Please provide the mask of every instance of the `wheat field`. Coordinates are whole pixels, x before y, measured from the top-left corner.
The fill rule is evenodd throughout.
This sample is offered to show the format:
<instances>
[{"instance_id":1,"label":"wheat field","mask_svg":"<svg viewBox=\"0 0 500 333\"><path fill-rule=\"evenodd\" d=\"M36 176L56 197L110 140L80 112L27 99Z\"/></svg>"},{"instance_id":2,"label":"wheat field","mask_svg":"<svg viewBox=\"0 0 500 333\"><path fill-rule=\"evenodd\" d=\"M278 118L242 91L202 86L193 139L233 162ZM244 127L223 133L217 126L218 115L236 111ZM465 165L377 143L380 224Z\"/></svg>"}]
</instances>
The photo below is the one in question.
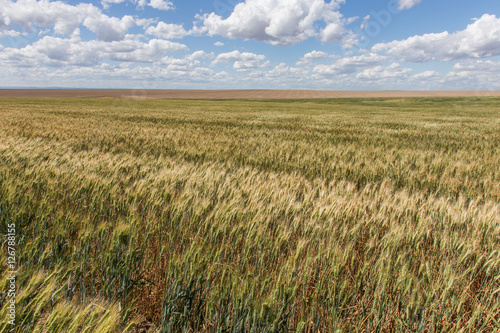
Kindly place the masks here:
<instances>
[{"instance_id":1,"label":"wheat field","mask_svg":"<svg viewBox=\"0 0 500 333\"><path fill-rule=\"evenodd\" d=\"M2 236L10 223L16 225L18 256L15 332L496 332L500 332L500 98L496 97L272 100L145 100L97 99L0 98L0 219ZM0 332L7 332L6 269L1 269ZM2 268L7 267L6 242L2 241Z\"/></svg>"}]
</instances>

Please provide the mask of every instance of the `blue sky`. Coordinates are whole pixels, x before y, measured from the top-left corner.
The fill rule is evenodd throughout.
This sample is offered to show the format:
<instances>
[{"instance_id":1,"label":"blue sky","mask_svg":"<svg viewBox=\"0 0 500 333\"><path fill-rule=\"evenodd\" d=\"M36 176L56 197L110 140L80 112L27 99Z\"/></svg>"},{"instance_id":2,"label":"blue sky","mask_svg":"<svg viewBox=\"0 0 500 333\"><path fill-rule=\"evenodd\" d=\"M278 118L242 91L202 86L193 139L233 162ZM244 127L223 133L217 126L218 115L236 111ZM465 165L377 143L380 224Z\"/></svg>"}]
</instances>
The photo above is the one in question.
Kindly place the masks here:
<instances>
[{"instance_id":1,"label":"blue sky","mask_svg":"<svg viewBox=\"0 0 500 333\"><path fill-rule=\"evenodd\" d=\"M168 89L300 89L341 90L500 90L500 2L496 0L456 1L446 0L243 0L106 0L98 1L0 0L0 87L46 87Z\"/></svg>"}]
</instances>

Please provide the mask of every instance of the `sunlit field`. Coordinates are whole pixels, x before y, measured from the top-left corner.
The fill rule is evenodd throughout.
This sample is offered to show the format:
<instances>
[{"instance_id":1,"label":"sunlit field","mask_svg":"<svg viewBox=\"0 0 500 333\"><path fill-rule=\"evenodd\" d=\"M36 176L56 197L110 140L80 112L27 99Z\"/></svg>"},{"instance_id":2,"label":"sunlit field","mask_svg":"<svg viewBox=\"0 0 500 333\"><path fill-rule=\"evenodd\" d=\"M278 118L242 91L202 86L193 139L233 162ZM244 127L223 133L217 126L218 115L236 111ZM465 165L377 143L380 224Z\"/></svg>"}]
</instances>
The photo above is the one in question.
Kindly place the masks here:
<instances>
[{"instance_id":1,"label":"sunlit field","mask_svg":"<svg viewBox=\"0 0 500 333\"><path fill-rule=\"evenodd\" d=\"M8 225L15 225L17 271L16 332L424 332L500 332L500 97L471 98L446 98L283 100L160 100L0 98L0 214L2 241L0 296L0 332L9 332L7 239Z\"/></svg>"}]
</instances>

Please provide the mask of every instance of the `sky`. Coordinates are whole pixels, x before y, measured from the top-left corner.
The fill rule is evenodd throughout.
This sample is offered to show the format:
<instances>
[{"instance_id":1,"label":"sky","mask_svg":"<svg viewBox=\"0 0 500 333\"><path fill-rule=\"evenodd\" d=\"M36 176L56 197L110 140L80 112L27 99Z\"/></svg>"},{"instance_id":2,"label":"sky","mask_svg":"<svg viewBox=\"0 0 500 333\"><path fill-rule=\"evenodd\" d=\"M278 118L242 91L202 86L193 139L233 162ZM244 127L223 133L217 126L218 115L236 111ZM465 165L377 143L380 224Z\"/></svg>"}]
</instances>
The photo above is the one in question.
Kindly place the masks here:
<instances>
[{"instance_id":1,"label":"sky","mask_svg":"<svg viewBox=\"0 0 500 333\"><path fill-rule=\"evenodd\" d=\"M304 89L327 90L500 90L500 1L494 0L246 0L98 0L89 1L0 0L0 87L40 87L159 89Z\"/></svg>"}]
</instances>

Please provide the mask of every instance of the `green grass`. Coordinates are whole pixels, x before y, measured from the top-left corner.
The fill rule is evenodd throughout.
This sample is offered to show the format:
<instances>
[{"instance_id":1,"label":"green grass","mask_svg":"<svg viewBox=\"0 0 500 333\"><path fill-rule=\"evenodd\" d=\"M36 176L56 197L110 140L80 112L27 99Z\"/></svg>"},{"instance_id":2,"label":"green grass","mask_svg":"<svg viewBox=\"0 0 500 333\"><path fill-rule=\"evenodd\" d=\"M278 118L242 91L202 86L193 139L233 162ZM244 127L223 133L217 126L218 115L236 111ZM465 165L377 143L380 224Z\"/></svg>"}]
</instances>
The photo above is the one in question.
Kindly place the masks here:
<instances>
[{"instance_id":1,"label":"green grass","mask_svg":"<svg viewBox=\"0 0 500 333\"><path fill-rule=\"evenodd\" d=\"M17 332L133 332L148 328L152 332L497 332L500 328L500 98L337 99L286 101L221 100L217 101L78 99L4 99L0 99L0 218L2 235L6 233L8 223L16 223L20 269L17 284ZM0 317L5 319L7 282L4 275L1 280ZM0 323L0 332L7 332L8 324Z\"/></svg>"}]
</instances>

